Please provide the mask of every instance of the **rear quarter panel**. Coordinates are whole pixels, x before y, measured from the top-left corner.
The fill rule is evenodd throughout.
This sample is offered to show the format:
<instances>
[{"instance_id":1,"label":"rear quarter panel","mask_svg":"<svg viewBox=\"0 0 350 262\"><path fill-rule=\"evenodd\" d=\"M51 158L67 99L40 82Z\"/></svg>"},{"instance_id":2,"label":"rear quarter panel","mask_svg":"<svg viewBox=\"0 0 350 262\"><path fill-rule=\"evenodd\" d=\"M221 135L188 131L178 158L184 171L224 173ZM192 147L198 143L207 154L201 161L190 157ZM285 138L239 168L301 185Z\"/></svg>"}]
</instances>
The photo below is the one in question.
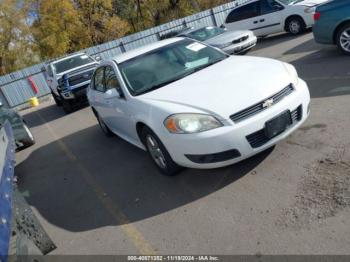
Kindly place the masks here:
<instances>
[{"instance_id":1,"label":"rear quarter panel","mask_svg":"<svg viewBox=\"0 0 350 262\"><path fill-rule=\"evenodd\" d=\"M318 7L317 6L316 12L320 12L322 17L318 20L313 27L313 31L315 38L316 42L327 44L335 44L335 35L339 27L344 23L348 21L350 22L350 1L346 0L347 1L341 0L336 0L329 2Z\"/></svg>"}]
</instances>

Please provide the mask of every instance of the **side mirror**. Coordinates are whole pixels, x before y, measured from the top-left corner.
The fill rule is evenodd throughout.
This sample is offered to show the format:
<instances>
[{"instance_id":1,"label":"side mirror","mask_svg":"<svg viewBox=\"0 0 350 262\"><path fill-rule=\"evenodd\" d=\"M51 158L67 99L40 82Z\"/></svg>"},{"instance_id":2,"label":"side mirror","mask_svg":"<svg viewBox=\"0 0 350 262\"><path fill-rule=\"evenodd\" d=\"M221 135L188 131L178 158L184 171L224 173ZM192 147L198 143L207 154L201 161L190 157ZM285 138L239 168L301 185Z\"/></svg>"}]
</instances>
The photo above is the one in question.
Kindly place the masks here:
<instances>
[{"instance_id":1,"label":"side mirror","mask_svg":"<svg viewBox=\"0 0 350 262\"><path fill-rule=\"evenodd\" d=\"M100 56L95 56L95 61L100 62L102 59Z\"/></svg>"},{"instance_id":2,"label":"side mirror","mask_svg":"<svg viewBox=\"0 0 350 262\"><path fill-rule=\"evenodd\" d=\"M118 91L116 90L118 89L113 88L108 90L104 93L104 98L106 99L121 98L121 97Z\"/></svg>"}]
</instances>

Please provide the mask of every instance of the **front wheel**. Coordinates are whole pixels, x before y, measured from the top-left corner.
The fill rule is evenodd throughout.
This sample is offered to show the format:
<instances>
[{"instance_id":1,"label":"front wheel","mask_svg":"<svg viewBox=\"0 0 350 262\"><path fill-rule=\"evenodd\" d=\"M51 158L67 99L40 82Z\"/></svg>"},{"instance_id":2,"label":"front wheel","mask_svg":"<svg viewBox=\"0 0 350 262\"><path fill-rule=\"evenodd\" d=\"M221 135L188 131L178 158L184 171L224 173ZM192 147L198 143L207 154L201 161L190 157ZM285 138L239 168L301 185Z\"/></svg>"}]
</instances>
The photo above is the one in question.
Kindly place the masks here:
<instances>
[{"instance_id":1,"label":"front wheel","mask_svg":"<svg viewBox=\"0 0 350 262\"><path fill-rule=\"evenodd\" d=\"M345 54L348 55L350 55L350 23L347 23L339 29L337 35L337 40L336 38L338 48Z\"/></svg>"},{"instance_id":2,"label":"front wheel","mask_svg":"<svg viewBox=\"0 0 350 262\"><path fill-rule=\"evenodd\" d=\"M61 107L62 106L62 102L57 96L54 92L51 92L52 95L55 102L57 106Z\"/></svg>"},{"instance_id":3,"label":"front wheel","mask_svg":"<svg viewBox=\"0 0 350 262\"><path fill-rule=\"evenodd\" d=\"M303 32L304 32L306 27L304 22L302 18L298 17L292 17L288 19L286 23L286 31L293 35L297 35Z\"/></svg>"},{"instance_id":4,"label":"front wheel","mask_svg":"<svg viewBox=\"0 0 350 262\"><path fill-rule=\"evenodd\" d=\"M161 173L167 176L173 176L178 174L183 168L175 163L172 159L166 148L157 136L152 130L145 126L142 131L142 140L151 158Z\"/></svg>"},{"instance_id":5,"label":"front wheel","mask_svg":"<svg viewBox=\"0 0 350 262\"><path fill-rule=\"evenodd\" d=\"M64 99L63 99L62 103L62 107L63 109L66 114L69 114L73 112L73 106L70 100Z\"/></svg>"}]
</instances>

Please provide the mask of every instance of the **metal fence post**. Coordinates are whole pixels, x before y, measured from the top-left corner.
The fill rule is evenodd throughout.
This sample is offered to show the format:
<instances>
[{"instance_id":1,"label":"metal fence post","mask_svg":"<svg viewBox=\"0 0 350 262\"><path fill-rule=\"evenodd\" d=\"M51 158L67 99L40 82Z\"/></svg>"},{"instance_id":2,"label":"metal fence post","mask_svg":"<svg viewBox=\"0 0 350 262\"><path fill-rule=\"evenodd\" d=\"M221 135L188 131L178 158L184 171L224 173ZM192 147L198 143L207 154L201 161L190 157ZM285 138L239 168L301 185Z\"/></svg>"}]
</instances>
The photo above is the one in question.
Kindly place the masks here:
<instances>
[{"instance_id":1,"label":"metal fence post","mask_svg":"<svg viewBox=\"0 0 350 262\"><path fill-rule=\"evenodd\" d=\"M215 13L213 9L210 10L210 11L213 22L214 27L215 26L218 26L217 20L215 16Z\"/></svg>"},{"instance_id":2,"label":"metal fence post","mask_svg":"<svg viewBox=\"0 0 350 262\"><path fill-rule=\"evenodd\" d=\"M120 48L122 52L123 53L127 52L126 51L125 47L122 41L121 40L119 47L120 45Z\"/></svg>"}]
</instances>

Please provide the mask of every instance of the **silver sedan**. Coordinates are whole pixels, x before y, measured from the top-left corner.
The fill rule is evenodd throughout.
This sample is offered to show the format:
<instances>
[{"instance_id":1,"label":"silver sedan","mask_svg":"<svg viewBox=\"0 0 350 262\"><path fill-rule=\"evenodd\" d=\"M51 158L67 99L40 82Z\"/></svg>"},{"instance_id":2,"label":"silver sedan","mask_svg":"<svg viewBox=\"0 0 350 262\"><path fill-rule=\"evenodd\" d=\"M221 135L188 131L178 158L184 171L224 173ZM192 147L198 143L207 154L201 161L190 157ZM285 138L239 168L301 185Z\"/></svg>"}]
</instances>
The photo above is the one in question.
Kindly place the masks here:
<instances>
[{"instance_id":1,"label":"silver sedan","mask_svg":"<svg viewBox=\"0 0 350 262\"><path fill-rule=\"evenodd\" d=\"M208 44L215 47L219 48L229 54L245 54L255 46L257 42L257 38L252 31L247 30L237 31L228 31L228 29L211 26L186 30L179 35L179 36L191 38Z\"/></svg>"}]
</instances>

